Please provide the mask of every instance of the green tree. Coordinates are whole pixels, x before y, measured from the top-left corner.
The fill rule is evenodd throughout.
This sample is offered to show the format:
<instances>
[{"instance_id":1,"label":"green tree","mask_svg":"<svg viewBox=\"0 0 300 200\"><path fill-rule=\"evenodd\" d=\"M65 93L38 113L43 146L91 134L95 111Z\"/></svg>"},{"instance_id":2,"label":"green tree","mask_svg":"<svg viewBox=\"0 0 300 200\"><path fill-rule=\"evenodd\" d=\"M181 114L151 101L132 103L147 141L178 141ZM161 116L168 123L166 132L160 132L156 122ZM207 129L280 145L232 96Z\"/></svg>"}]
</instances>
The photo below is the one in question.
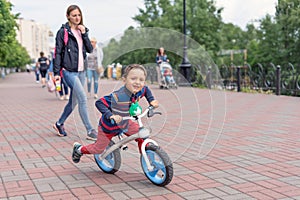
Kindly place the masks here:
<instances>
[{"instance_id":1,"label":"green tree","mask_svg":"<svg viewBox=\"0 0 300 200\"><path fill-rule=\"evenodd\" d=\"M16 20L18 15L13 15L10 13L12 6L12 4L11 3L6 1L7 0L0 0L0 38L0 42L4 42L8 36L16 36L15 29L17 26L15 19Z\"/></svg>"},{"instance_id":2,"label":"green tree","mask_svg":"<svg viewBox=\"0 0 300 200\"><path fill-rule=\"evenodd\" d=\"M5 68L14 67L18 67L23 66L24 68L25 64L26 64L30 63L30 59L28 54L24 47L22 47L20 43L16 40L16 31L18 27L16 21L17 17L18 19L19 14L14 14L16 15L11 14L12 5L11 3L6 1L7 0L0 0L0 67L7 67Z\"/></svg>"},{"instance_id":3,"label":"green tree","mask_svg":"<svg viewBox=\"0 0 300 200\"><path fill-rule=\"evenodd\" d=\"M230 65L232 61L234 65L241 65L242 62L243 64L243 51L239 54L232 54L231 56L231 51L244 49L246 48L245 35L243 30L239 27L231 23L223 23L220 32L221 38L220 42L221 54L217 62L218 65Z\"/></svg>"},{"instance_id":4,"label":"green tree","mask_svg":"<svg viewBox=\"0 0 300 200\"><path fill-rule=\"evenodd\" d=\"M221 13L222 9L217 10L215 6L215 2L206 0L190 0L186 2L186 34L202 45L212 56L216 55L215 53L221 48L219 47L220 41L220 36L219 31L222 23L221 18ZM182 33L183 23L183 0L145 0L145 9L139 9L140 14L136 15L133 19L139 23L141 27L158 27L175 30ZM168 35L163 35L158 38L161 40L172 40L172 38L168 38Z\"/></svg>"},{"instance_id":5,"label":"green tree","mask_svg":"<svg viewBox=\"0 0 300 200\"><path fill-rule=\"evenodd\" d=\"M220 44L221 38L220 31L222 24L221 15L222 9L216 9L214 1L200 0L196 0L192 1L187 1L188 8L187 9L187 25L189 36L204 46L205 49L211 53L211 55L215 57L217 52L220 50Z\"/></svg>"},{"instance_id":6,"label":"green tree","mask_svg":"<svg viewBox=\"0 0 300 200\"><path fill-rule=\"evenodd\" d=\"M23 70L25 65L30 63L31 61L31 59L26 49L22 46L21 45L18 41L14 40L11 44L8 50L10 54L10 55L7 60L7 66L10 67L19 67Z\"/></svg>"},{"instance_id":7,"label":"green tree","mask_svg":"<svg viewBox=\"0 0 300 200\"><path fill-rule=\"evenodd\" d=\"M271 16L270 15L266 15L266 17L260 20L260 24L257 38L259 42L259 48L256 53L256 61L263 64L263 65L267 65L272 62L277 63L281 60L282 50L280 42L280 31L278 26Z\"/></svg>"},{"instance_id":8,"label":"green tree","mask_svg":"<svg viewBox=\"0 0 300 200\"><path fill-rule=\"evenodd\" d=\"M243 51L234 55L234 65L242 65L246 60L251 66L261 62L265 66L271 63L282 65L288 62L295 63L300 63L300 16L299 18L300 11L299 0L279 0L276 9L276 16L267 15L258 21L259 25L257 28L251 23L247 25L245 30L230 23L227 24L222 22L221 15L223 8L217 9L214 0L190 0L186 2L186 31L188 39L188 56L190 60L196 60L198 65L207 65L213 62L205 58L211 57L219 65L224 64L229 65L231 62L230 55L222 56L217 55L223 50L248 50L246 55ZM183 33L183 0L144 0L145 8L139 9L139 13L133 19L140 24L141 29L148 28L146 32L130 27L119 40L114 40L107 46L106 50L114 62L127 63L148 63L153 61L156 51L160 46L160 44L168 44L167 52L173 66L178 67L182 60L182 55L183 39L170 32L170 30L179 33ZM137 48L142 41L142 46L150 47L142 49ZM200 46L195 47L195 40ZM158 32L157 28L162 28ZM152 32L150 28L154 28Z\"/></svg>"},{"instance_id":9,"label":"green tree","mask_svg":"<svg viewBox=\"0 0 300 200\"><path fill-rule=\"evenodd\" d=\"M11 38L15 38L16 34L15 32L15 28L17 25L15 19L16 21L16 16L12 15L10 13L12 5L11 3L6 1L7 0L0 0L0 66L6 66L7 64L7 59L9 55L9 53L7 50L11 41Z\"/></svg>"},{"instance_id":10,"label":"green tree","mask_svg":"<svg viewBox=\"0 0 300 200\"><path fill-rule=\"evenodd\" d=\"M144 0L145 8L139 10L139 14L133 18L141 27L137 29L129 28L119 40L113 39L104 50L105 58L108 62L106 64L119 62L124 65L131 63L154 63L156 53L159 47L164 46L173 67L177 70L182 61L183 49L183 0ZM221 13L222 9L217 10L214 1L202 0L191 0L186 2L186 27L188 50L188 56L193 66L198 66L211 65L212 62L211 57L216 58L218 50L220 49L220 29L222 24L221 17ZM203 73L206 73L204 69Z\"/></svg>"},{"instance_id":11,"label":"green tree","mask_svg":"<svg viewBox=\"0 0 300 200\"><path fill-rule=\"evenodd\" d=\"M258 47L258 42L257 38L258 34L258 31L253 24L247 24L246 29L243 34L244 40L245 49L247 50L246 55L245 61L251 66L258 62L256 56L258 52L259 48Z\"/></svg>"},{"instance_id":12,"label":"green tree","mask_svg":"<svg viewBox=\"0 0 300 200\"><path fill-rule=\"evenodd\" d=\"M300 54L299 50L300 46L300 2L297 0L279 0L276 9L275 18L270 15L266 15L263 19L260 20L260 25L258 29L257 42L258 40L258 49L256 53L256 61L261 63L265 65L272 63L283 66L290 62L295 64L300 62Z\"/></svg>"},{"instance_id":13,"label":"green tree","mask_svg":"<svg viewBox=\"0 0 300 200\"><path fill-rule=\"evenodd\" d=\"M276 13L275 18L277 26L280 34L278 38L280 42L280 55L279 57L282 62L280 63L289 63L287 62L296 63L300 63L300 54L299 50L300 46L300 4L299 0L278 0L278 4L276 7Z\"/></svg>"}]
</instances>

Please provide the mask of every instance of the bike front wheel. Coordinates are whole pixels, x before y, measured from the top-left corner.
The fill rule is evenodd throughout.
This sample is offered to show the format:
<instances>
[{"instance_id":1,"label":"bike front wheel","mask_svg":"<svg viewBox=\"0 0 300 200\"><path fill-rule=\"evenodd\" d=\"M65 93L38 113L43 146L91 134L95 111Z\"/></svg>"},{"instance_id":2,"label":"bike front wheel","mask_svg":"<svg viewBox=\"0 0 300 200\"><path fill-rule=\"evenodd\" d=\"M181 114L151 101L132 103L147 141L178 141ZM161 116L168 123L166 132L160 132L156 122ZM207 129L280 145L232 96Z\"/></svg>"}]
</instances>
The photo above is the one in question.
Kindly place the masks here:
<instances>
[{"instance_id":1,"label":"bike front wheel","mask_svg":"<svg viewBox=\"0 0 300 200\"><path fill-rule=\"evenodd\" d=\"M164 186L170 183L173 177L173 166L171 161L168 155L164 150L157 146L151 145L150 145L146 147L146 153L151 165L154 168L151 170L149 170L145 161L144 157L141 155L141 165L144 173L149 180L154 184L158 186Z\"/></svg>"},{"instance_id":2,"label":"bike front wheel","mask_svg":"<svg viewBox=\"0 0 300 200\"><path fill-rule=\"evenodd\" d=\"M109 174L113 174L119 170L121 165L121 158L120 149L118 148L104 158L102 159L100 159L100 155L102 154L94 154L94 157L95 161L100 169L104 172ZM113 141L111 141L108 147L109 147L115 144Z\"/></svg>"}]
</instances>

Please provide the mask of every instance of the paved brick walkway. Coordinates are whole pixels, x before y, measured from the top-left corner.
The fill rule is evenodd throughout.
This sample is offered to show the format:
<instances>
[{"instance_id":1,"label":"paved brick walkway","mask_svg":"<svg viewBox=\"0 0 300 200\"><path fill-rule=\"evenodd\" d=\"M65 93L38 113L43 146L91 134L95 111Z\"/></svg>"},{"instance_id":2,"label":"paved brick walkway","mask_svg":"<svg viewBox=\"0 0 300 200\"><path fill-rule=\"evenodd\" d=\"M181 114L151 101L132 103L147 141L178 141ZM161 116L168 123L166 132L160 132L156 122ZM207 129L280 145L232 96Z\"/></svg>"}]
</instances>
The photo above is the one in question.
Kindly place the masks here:
<instances>
[{"instance_id":1,"label":"paved brick walkway","mask_svg":"<svg viewBox=\"0 0 300 200\"><path fill-rule=\"evenodd\" d=\"M177 90L160 90L155 86L150 86L154 94L161 103L160 110L164 115L147 120L146 125L151 125L154 132L153 136L169 155L174 163L174 177L171 183L163 188L152 185L143 174L139 162L139 156L134 142L129 145L129 150L122 153L123 162L120 171L113 175L104 174L97 166L92 156L83 156L80 163L74 164L71 159L72 144L75 140L85 144L89 143L85 138L85 131L81 122L77 109L66 122L66 129L69 133L68 137L61 138L56 136L52 129L52 125L58 118L66 102L58 100L54 94L49 93L38 84L34 83L34 74L17 73L7 76L5 80L0 80L0 199L116 199L235 199L300 199L300 98L257 94L248 94L231 92L211 91L201 89L181 88ZM122 82L101 80L99 95L103 95L120 86ZM90 116L95 128L100 115L94 106L94 98L88 98Z\"/></svg>"}]
</instances>

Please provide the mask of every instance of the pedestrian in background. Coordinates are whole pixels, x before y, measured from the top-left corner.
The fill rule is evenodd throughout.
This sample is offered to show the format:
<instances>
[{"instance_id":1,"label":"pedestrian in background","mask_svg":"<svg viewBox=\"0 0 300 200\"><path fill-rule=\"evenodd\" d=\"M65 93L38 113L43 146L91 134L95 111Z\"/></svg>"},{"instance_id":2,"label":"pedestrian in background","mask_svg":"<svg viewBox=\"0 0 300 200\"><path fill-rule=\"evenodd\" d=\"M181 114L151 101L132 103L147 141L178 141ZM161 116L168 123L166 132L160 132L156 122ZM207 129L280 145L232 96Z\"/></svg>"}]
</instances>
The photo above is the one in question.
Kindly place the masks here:
<instances>
[{"instance_id":1,"label":"pedestrian in background","mask_svg":"<svg viewBox=\"0 0 300 200\"><path fill-rule=\"evenodd\" d=\"M166 53L165 52L164 48L162 47L160 47L157 52L156 57L156 62L158 65L162 63L163 62L169 62L169 60Z\"/></svg>"},{"instance_id":2,"label":"pedestrian in background","mask_svg":"<svg viewBox=\"0 0 300 200\"><path fill-rule=\"evenodd\" d=\"M29 74L31 72L31 68L29 64L26 64L26 70Z\"/></svg>"},{"instance_id":3,"label":"pedestrian in background","mask_svg":"<svg viewBox=\"0 0 300 200\"><path fill-rule=\"evenodd\" d=\"M101 48L99 47L97 43L97 39L94 37L91 38L91 44L92 42L93 49L92 53L88 54L87 59L87 83L88 93L90 97L91 95L91 87L93 82L94 95L95 100L96 99L99 97L97 96L98 90L98 84L99 76L101 72L103 56L103 52Z\"/></svg>"},{"instance_id":4,"label":"pedestrian in background","mask_svg":"<svg viewBox=\"0 0 300 200\"><path fill-rule=\"evenodd\" d=\"M46 56L45 58L44 52L40 52L40 57L39 57L37 62L36 65L39 69L41 76L41 81L43 89L45 86L46 88L46 77L47 71L49 67L49 60Z\"/></svg>"},{"instance_id":5,"label":"pedestrian in background","mask_svg":"<svg viewBox=\"0 0 300 200\"><path fill-rule=\"evenodd\" d=\"M92 53L93 47L88 36L88 29L83 24L83 18L81 10L77 5L70 5L67 9L66 16L69 21L61 26L56 35L54 67L53 71L55 76L55 80L61 80L60 72L61 70L65 81L70 88L71 91L69 100L62 113L58 121L52 126L57 132L58 136L66 136L67 134L64 128L64 123L78 103L78 108L81 119L87 131L87 139L96 140L98 134L92 126L88 115L87 98L84 89L85 78L84 61L86 57L86 53ZM64 43L67 38L67 44Z\"/></svg>"},{"instance_id":6,"label":"pedestrian in background","mask_svg":"<svg viewBox=\"0 0 300 200\"><path fill-rule=\"evenodd\" d=\"M36 63L33 67L35 74L35 78L37 85L40 81L40 73L39 68Z\"/></svg>"}]
</instances>

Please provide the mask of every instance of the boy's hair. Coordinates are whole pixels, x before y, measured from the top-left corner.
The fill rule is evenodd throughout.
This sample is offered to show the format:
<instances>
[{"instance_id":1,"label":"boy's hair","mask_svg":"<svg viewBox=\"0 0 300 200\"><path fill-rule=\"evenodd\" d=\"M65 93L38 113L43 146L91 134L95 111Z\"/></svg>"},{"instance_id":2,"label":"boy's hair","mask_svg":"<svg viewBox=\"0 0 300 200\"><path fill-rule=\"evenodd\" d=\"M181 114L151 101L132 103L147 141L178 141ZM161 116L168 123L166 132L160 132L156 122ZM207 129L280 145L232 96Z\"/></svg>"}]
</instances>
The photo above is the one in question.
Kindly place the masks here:
<instances>
[{"instance_id":1,"label":"boy's hair","mask_svg":"<svg viewBox=\"0 0 300 200\"><path fill-rule=\"evenodd\" d=\"M125 68L123 77L126 78L131 70L136 69L141 69L144 73L146 78L147 76L147 72L143 65L137 64L131 64L129 65Z\"/></svg>"}]
</instances>

